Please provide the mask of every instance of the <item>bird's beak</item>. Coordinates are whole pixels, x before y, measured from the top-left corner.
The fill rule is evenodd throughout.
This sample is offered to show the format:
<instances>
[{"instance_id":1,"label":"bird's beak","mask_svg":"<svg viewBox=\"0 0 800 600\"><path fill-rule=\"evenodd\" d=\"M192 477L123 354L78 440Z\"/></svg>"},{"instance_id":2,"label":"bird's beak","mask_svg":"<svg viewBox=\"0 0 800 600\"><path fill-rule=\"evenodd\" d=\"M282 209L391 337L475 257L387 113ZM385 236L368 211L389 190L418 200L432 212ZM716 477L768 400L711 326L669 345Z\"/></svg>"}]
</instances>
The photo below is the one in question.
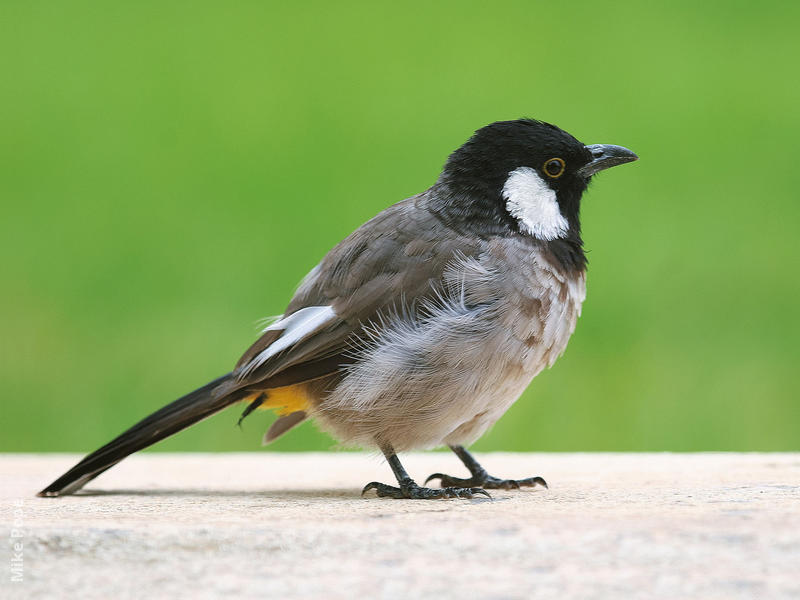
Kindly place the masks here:
<instances>
[{"instance_id":1,"label":"bird's beak","mask_svg":"<svg viewBox=\"0 0 800 600\"><path fill-rule=\"evenodd\" d=\"M602 170L622 164L638 160L639 157L632 151L622 146L605 144L594 144L585 146L592 154L593 160L577 170L577 174L587 178Z\"/></svg>"}]
</instances>

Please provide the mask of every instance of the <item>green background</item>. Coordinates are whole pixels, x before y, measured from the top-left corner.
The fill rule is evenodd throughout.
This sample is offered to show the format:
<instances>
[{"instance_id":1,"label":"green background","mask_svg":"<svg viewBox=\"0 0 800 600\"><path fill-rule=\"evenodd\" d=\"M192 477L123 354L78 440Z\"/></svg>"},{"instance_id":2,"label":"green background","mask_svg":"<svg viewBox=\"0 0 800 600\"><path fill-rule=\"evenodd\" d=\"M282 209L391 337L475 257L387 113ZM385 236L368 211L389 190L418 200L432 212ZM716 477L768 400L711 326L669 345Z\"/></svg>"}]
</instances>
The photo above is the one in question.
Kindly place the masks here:
<instances>
[{"instance_id":1,"label":"green background","mask_svg":"<svg viewBox=\"0 0 800 600\"><path fill-rule=\"evenodd\" d=\"M614 143L633 148L642 160L599 175L584 202L583 223L590 260L587 303L570 346L555 368L540 375L508 414L475 447L484 450L800 450L800 403L798 399L798 158L800 150L799 3L724 2L614 3L401 3L19 2L0 3L0 222L1 418L0 451L89 451L173 398L228 370L255 336L258 318L281 313L299 280L331 246L379 210L432 184L446 156L477 128L491 121L528 116L554 122L587 143ZM169 450L255 450L272 416L260 411L236 429L238 406L157 446ZM326 449L336 444L308 423L268 449Z\"/></svg>"}]
</instances>

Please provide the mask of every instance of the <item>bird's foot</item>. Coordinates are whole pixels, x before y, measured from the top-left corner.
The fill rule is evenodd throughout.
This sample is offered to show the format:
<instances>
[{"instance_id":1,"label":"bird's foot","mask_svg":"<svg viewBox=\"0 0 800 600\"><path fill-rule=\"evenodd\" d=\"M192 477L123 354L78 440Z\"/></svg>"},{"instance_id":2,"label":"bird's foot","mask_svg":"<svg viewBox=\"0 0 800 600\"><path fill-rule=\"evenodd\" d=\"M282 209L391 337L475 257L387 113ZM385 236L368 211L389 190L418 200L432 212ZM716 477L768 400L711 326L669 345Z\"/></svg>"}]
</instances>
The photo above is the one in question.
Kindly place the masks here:
<instances>
[{"instance_id":1,"label":"bird's foot","mask_svg":"<svg viewBox=\"0 0 800 600\"><path fill-rule=\"evenodd\" d=\"M519 489L523 487L532 487L539 485L548 488L546 481L542 477L536 476L518 480L510 479L502 479L488 475L487 471L481 471L476 473L471 477L466 479L453 477L442 473L435 473L431 475L425 480L425 484L434 479L440 479L440 484L443 489L450 489L450 486L457 486L470 487L475 486L486 489Z\"/></svg>"},{"instance_id":2,"label":"bird's foot","mask_svg":"<svg viewBox=\"0 0 800 600\"><path fill-rule=\"evenodd\" d=\"M373 488L379 497L388 497L398 499L430 499L453 498L473 498L479 494L491 499L490 494L480 487L454 487L450 486L437 489L422 487L409 478L401 481L398 488L378 482L370 482L362 489L362 495Z\"/></svg>"}]
</instances>

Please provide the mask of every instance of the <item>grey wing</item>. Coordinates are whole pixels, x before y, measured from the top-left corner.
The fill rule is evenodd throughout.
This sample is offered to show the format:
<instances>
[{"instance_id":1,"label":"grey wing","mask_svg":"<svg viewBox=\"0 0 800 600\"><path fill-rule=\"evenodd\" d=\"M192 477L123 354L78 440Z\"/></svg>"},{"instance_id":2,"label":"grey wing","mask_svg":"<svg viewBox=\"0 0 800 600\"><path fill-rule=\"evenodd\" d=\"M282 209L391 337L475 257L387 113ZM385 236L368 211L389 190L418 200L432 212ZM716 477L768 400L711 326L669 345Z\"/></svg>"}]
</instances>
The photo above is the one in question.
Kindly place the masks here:
<instances>
[{"instance_id":1,"label":"grey wing","mask_svg":"<svg viewBox=\"0 0 800 600\"><path fill-rule=\"evenodd\" d=\"M330 251L301 284L281 320L269 327L242 357L235 368L236 388L287 385L328 375L347 362L353 336L398 312L414 310L426 299L433 299L441 290L445 271L455 258L473 255L480 249L480 241L449 230L445 224L426 208L423 194L391 206L363 225Z\"/></svg>"}]
</instances>

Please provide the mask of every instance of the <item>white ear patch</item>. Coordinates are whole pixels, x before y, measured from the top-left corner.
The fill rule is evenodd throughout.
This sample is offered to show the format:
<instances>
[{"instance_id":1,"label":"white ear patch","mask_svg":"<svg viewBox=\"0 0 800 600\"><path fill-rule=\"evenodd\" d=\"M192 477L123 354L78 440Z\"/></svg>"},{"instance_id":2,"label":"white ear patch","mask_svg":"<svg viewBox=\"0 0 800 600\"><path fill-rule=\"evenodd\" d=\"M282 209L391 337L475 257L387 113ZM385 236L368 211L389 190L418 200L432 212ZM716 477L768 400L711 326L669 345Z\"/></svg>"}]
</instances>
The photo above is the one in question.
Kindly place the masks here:
<instances>
[{"instance_id":1,"label":"white ear patch","mask_svg":"<svg viewBox=\"0 0 800 600\"><path fill-rule=\"evenodd\" d=\"M541 240L552 240L565 236L569 228L568 222L560 212L555 192L547 185L533 168L527 167L520 167L510 172L502 191L502 195L506 202L507 211L518 220L522 230Z\"/></svg>"}]
</instances>

